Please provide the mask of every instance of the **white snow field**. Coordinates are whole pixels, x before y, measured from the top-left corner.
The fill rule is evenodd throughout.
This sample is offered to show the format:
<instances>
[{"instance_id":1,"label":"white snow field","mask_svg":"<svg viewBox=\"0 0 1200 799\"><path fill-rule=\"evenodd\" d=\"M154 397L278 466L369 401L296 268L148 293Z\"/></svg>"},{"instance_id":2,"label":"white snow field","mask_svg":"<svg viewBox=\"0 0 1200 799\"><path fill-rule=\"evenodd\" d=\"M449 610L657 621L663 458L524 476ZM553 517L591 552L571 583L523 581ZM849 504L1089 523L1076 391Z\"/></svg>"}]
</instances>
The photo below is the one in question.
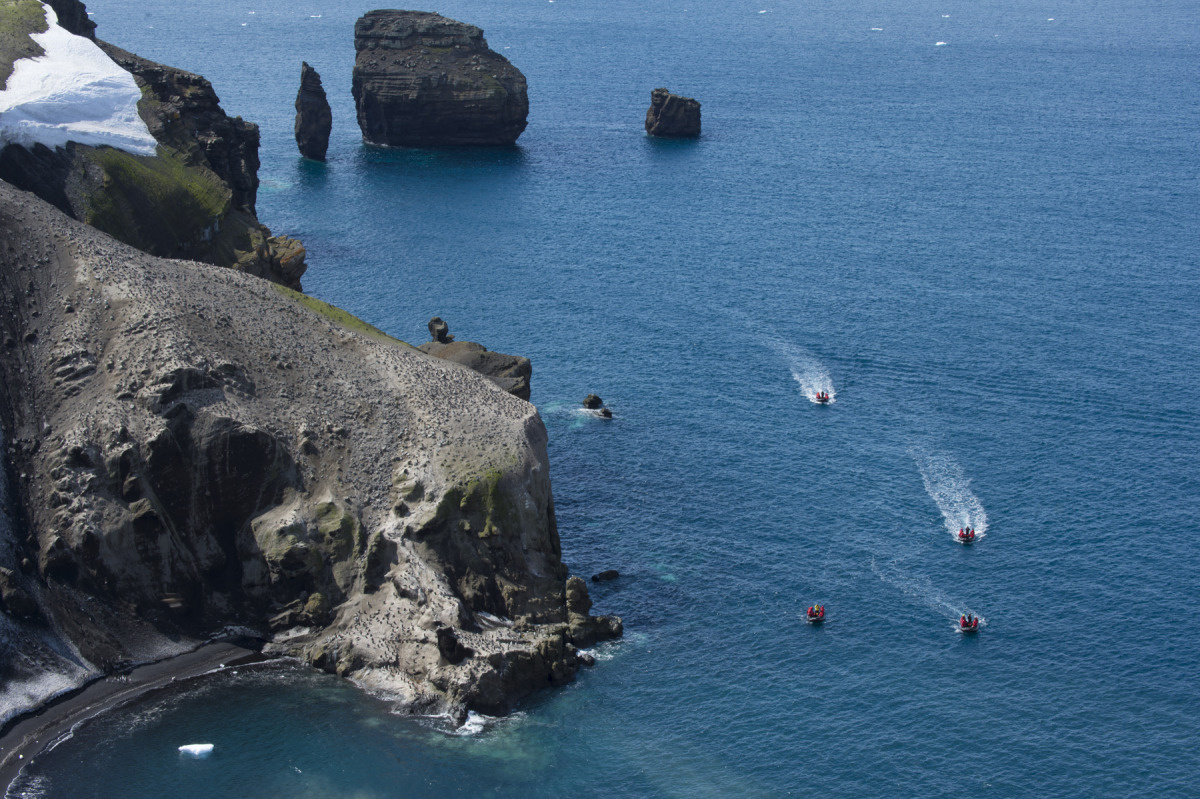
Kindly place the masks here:
<instances>
[{"instance_id":1,"label":"white snow field","mask_svg":"<svg viewBox=\"0 0 1200 799\"><path fill-rule=\"evenodd\" d=\"M15 60L5 91L0 91L0 144L15 143L30 146L38 142L51 148L63 146L69 141L95 146L106 145L140 155L155 155L156 143L136 109L141 93L132 75L118 66L92 40L71 34L59 25L56 13L43 2L48 30L31 36L45 51L43 56Z\"/></svg>"}]
</instances>

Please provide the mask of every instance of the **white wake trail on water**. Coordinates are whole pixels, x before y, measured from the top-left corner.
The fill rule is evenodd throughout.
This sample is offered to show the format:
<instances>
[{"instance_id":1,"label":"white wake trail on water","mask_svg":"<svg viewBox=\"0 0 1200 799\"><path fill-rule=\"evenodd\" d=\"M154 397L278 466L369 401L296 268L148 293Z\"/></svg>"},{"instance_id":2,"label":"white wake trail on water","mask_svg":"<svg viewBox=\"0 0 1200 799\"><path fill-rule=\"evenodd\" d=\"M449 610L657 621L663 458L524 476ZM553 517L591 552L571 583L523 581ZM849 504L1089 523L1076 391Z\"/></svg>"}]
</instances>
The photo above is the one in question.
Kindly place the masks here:
<instances>
[{"instance_id":1,"label":"white wake trail on water","mask_svg":"<svg viewBox=\"0 0 1200 799\"><path fill-rule=\"evenodd\" d=\"M979 617L981 627L987 621L962 602L953 599L943 591L937 588L926 575L914 575L902 569L894 562L881 566L873 556L870 563L871 571L883 582L897 589L907 596L945 616L954 620L956 630L958 617L973 614Z\"/></svg>"},{"instance_id":2,"label":"white wake trail on water","mask_svg":"<svg viewBox=\"0 0 1200 799\"><path fill-rule=\"evenodd\" d=\"M985 536L988 525L987 514L980 501L970 488L970 480L965 477L961 466L947 455L930 453L920 450L912 450L912 455L920 472L927 492L937 505L943 516L945 529L957 541L958 530L969 528L975 529L977 541Z\"/></svg>"},{"instance_id":3,"label":"white wake trail on water","mask_svg":"<svg viewBox=\"0 0 1200 799\"><path fill-rule=\"evenodd\" d=\"M774 339L770 344L787 362L792 376L810 402L817 403L817 396L819 392L828 394L830 404L836 401L836 395L830 374L825 366L810 352L801 347Z\"/></svg>"}]
</instances>

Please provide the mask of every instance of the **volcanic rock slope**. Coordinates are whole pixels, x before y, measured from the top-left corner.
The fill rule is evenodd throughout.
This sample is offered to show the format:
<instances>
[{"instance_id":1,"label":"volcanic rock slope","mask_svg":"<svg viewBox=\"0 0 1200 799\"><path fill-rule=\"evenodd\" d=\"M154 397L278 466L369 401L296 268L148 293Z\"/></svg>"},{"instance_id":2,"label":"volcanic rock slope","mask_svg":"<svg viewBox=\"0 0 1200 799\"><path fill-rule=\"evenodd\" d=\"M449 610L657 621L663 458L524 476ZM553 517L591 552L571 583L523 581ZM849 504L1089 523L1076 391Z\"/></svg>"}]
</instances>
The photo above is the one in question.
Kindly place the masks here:
<instances>
[{"instance_id":1,"label":"volcanic rock slope","mask_svg":"<svg viewBox=\"0 0 1200 799\"><path fill-rule=\"evenodd\" d=\"M17 588L37 604L34 614L5 607L2 646L26 659L5 659L4 715L45 698L49 683L25 690L50 668L67 683L181 646L232 626L270 640L266 651L290 654L392 697L414 712L502 712L534 688L567 681L589 657L578 650L621 632L619 618L590 616L586 587L562 565L546 456L546 432L535 408L466 368L425 355L329 305L234 270L149 256L68 218L33 196L0 182L0 398L18 511L10 540L0 541L0 555Z\"/></svg>"},{"instance_id":2,"label":"volcanic rock slope","mask_svg":"<svg viewBox=\"0 0 1200 799\"><path fill-rule=\"evenodd\" d=\"M360 128L367 143L390 146L423 147L454 145L512 145L526 128L529 103L525 76L504 57L489 48L480 28L427 12L378 10L365 14L355 25L356 60L352 86Z\"/></svg>"}]
</instances>

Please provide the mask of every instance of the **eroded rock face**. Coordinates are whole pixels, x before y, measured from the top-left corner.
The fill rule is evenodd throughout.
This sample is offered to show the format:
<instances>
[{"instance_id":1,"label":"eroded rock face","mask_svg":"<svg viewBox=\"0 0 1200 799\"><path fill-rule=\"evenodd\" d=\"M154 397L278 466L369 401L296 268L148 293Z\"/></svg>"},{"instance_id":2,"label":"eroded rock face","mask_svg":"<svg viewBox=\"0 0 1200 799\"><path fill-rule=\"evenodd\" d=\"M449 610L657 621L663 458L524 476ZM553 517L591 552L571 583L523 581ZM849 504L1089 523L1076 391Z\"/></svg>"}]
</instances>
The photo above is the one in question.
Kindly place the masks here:
<instances>
[{"instance_id":1,"label":"eroded rock face","mask_svg":"<svg viewBox=\"0 0 1200 799\"><path fill-rule=\"evenodd\" d=\"M236 625L256 632L271 652L293 655L385 694L415 712L503 712L529 691L568 680L588 659L579 649L620 632L619 619L592 616L583 581L570 581L561 557L546 455L546 432L534 407L497 390L479 375L388 338L342 327L316 302L229 269L155 258L120 244L0 181L0 416L23 520L0 544L0 634L26 629L21 647L44 647L20 668L60 672L69 683ZM83 661L54 660L53 651L78 651ZM62 646L38 644L53 632Z\"/></svg>"},{"instance_id":2,"label":"eroded rock face","mask_svg":"<svg viewBox=\"0 0 1200 799\"><path fill-rule=\"evenodd\" d=\"M210 83L202 77L145 59L99 40L97 44L121 67L132 74L144 93L137 110L160 145L156 156L139 156L111 148L96 148L73 143L53 150L39 144L29 148L13 144L0 150L0 179L32 192L64 212L146 252L166 257L192 259L234 268L298 289L305 268L303 250L292 240L277 239L256 218L259 133L257 125L225 114ZM94 38L93 25L79 0L58 0L54 6L64 27L78 35Z\"/></svg>"},{"instance_id":3,"label":"eroded rock face","mask_svg":"<svg viewBox=\"0 0 1200 799\"><path fill-rule=\"evenodd\" d=\"M651 105L647 112L645 126L647 133L658 137L681 138L698 137L701 131L701 120L700 103L694 99L672 94L665 88L659 88L652 91L651 98Z\"/></svg>"},{"instance_id":4,"label":"eroded rock face","mask_svg":"<svg viewBox=\"0 0 1200 799\"><path fill-rule=\"evenodd\" d=\"M468 341L455 341L446 322L439 317L433 317L428 325L432 341L421 344L418 349L433 356L462 365L486 377L502 389L528 402L531 395L530 383L532 372L532 364L527 358L487 350L483 345Z\"/></svg>"},{"instance_id":5,"label":"eroded rock face","mask_svg":"<svg viewBox=\"0 0 1200 799\"><path fill-rule=\"evenodd\" d=\"M356 63L353 72L353 90L359 123L366 143L389 146L422 147L466 145L513 145L525 128L528 110L526 77L505 58L489 49L480 29L430 12L377 10L360 17L355 26Z\"/></svg>"},{"instance_id":6,"label":"eroded rock face","mask_svg":"<svg viewBox=\"0 0 1200 799\"><path fill-rule=\"evenodd\" d=\"M295 105L297 113L295 121L295 136L300 153L305 157L313 160L324 161L332 126L332 114L319 73L306 62L302 62L301 83Z\"/></svg>"},{"instance_id":7,"label":"eroded rock face","mask_svg":"<svg viewBox=\"0 0 1200 799\"><path fill-rule=\"evenodd\" d=\"M88 15L84 3L79 0L44 0L56 13L60 26L72 33L94 40L96 24Z\"/></svg>"}]
</instances>

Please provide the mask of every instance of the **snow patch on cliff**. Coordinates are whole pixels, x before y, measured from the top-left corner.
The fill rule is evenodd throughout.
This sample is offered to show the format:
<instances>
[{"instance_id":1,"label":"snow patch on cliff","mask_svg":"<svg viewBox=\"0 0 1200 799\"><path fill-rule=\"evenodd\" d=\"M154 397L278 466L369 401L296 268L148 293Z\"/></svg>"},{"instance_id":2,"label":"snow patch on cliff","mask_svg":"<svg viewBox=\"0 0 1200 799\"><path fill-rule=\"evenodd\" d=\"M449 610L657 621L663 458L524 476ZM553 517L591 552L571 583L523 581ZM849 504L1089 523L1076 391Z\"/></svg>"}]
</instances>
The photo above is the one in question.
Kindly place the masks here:
<instances>
[{"instance_id":1,"label":"snow patch on cliff","mask_svg":"<svg viewBox=\"0 0 1200 799\"><path fill-rule=\"evenodd\" d=\"M136 110L141 93L132 76L113 61L91 40L71 34L59 25L56 13L43 2L48 30L31 36L46 51L43 56L16 60L5 90L0 92L0 144L15 143L28 146L40 143L52 148L63 146L69 141L95 146L106 145L140 155L155 155L157 143Z\"/></svg>"}]
</instances>

